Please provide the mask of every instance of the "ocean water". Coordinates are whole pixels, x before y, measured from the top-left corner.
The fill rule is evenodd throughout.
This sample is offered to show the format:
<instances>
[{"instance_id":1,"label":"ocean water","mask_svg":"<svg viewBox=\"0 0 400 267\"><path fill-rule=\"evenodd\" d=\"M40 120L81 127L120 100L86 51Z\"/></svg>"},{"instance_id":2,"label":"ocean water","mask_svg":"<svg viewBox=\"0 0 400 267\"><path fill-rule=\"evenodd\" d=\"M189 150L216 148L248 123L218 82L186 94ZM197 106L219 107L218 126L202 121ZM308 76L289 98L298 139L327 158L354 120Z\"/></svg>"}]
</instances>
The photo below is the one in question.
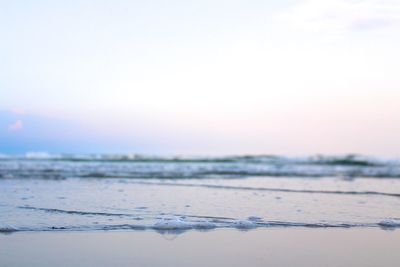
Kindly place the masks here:
<instances>
[{"instance_id":1,"label":"ocean water","mask_svg":"<svg viewBox=\"0 0 400 267\"><path fill-rule=\"evenodd\" d=\"M355 228L378 227L384 229L395 229L400 227L400 160L365 157L356 155L295 157L271 156L191 157L155 157L136 155L50 155L43 153L30 153L23 156L0 155L0 232L29 231L84 231L107 230L143 230L165 232L182 232L193 229L201 231L217 228L231 228L241 230L272 227L341 228Z\"/></svg>"}]
</instances>

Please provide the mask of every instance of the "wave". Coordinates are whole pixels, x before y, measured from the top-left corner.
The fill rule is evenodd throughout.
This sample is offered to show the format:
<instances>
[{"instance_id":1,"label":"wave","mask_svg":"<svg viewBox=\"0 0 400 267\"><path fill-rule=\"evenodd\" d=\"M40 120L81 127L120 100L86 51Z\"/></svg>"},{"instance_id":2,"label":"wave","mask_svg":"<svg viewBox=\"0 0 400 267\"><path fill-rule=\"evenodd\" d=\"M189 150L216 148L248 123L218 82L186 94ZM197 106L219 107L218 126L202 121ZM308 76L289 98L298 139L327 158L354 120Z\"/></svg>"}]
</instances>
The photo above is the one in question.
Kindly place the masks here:
<instances>
[{"instance_id":1,"label":"wave","mask_svg":"<svg viewBox=\"0 0 400 267\"><path fill-rule=\"evenodd\" d=\"M190 187L201 187L218 189L239 190L264 191L275 192L294 193L317 194L326 194L349 195L372 195L383 196L396 197L400 197L400 193L392 193L373 191L342 191L334 190L336 191L326 190L319 190L297 189L275 188L256 187L234 186L221 185L203 184L178 183L174 183L160 182L161 183L154 182L135 182L136 184L155 185L169 186Z\"/></svg>"},{"instance_id":2,"label":"wave","mask_svg":"<svg viewBox=\"0 0 400 267\"><path fill-rule=\"evenodd\" d=\"M400 227L400 223L396 221L386 220L374 223L309 223L282 221L268 221L256 222L249 220L234 220L227 223L221 224L216 223L205 220L195 221L190 221L180 218L164 218L157 221L152 225L130 224L116 224L94 225L47 226L37 227L23 227L19 228L5 227L0 227L0 233L7 234L15 232L27 232L50 231L102 231L125 230L140 230L138 231L152 230L162 234L171 233L179 234L191 230L196 230L200 231L218 229L229 229L248 230L264 228L367 228L380 228L386 230L392 230Z\"/></svg>"},{"instance_id":3,"label":"wave","mask_svg":"<svg viewBox=\"0 0 400 267\"><path fill-rule=\"evenodd\" d=\"M385 159L366 157L354 155L335 156L286 157L269 155L255 156L205 157L169 157L134 155L74 155L54 155L43 153L31 153L24 156L0 156L0 178L64 179L69 178L115 178L138 179L188 179L211 178L235 178L256 176L293 177L340 177L347 178L362 177L385 178L400 178L400 161L393 159Z\"/></svg>"},{"instance_id":4,"label":"wave","mask_svg":"<svg viewBox=\"0 0 400 267\"><path fill-rule=\"evenodd\" d=\"M23 155L12 155L0 154L0 160L38 160L92 162L146 162L187 163L259 163L263 164L267 163L272 164L305 164L328 165L363 166L373 166L400 165L400 159L388 159L358 155L354 154L333 156L323 155L316 155L300 157L290 157L275 155L247 155L206 157L208 156L156 156L136 154L52 154L45 152L30 152Z\"/></svg>"},{"instance_id":5,"label":"wave","mask_svg":"<svg viewBox=\"0 0 400 267\"><path fill-rule=\"evenodd\" d=\"M29 220L25 222L21 222L16 225L4 224L7 221L0 222L0 233L6 234L21 231L95 231L100 230L104 231L119 230L145 230L156 231L160 233L180 233L190 230L194 230L205 231L215 229L229 229L248 230L260 228L285 228L289 227L306 228L357 228L374 227L389 230L400 228L400 219L398 217L377 217L373 220L370 219L366 220L359 217L354 217L353 219L339 218L333 215L328 218L319 217L319 219L311 217L307 219L300 217L296 219L287 214L287 220L270 217L269 219L254 215L245 217L229 217L216 214L209 215L187 210L181 213L167 212L162 212L157 209L147 209L147 207L134 207L118 212L114 212L115 209L90 207L79 209L63 209L56 206L52 207L30 205L13 207L20 210L14 214L25 214L25 218L37 218L34 220ZM11 219L10 222L16 222ZM62 215L60 218L58 214Z\"/></svg>"},{"instance_id":6,"label":"wave","mask_svg":"<svg viewBox=\"0 0 400 267\"><path fill-rule=\"evenodd\" d=\"M263 177L301 177L305 178L336 177L347 179L360 178L400 178L400 167L387 166L381 167L330 166L302 165L283 165L279 166L266 164L258 166L246 164L239 165L235 164L226 165L220 164L205 164L201 165L195 164L129 164L127 165L99 163L95 164L91 163L80 164L74 163L57 163L47 162L43 163L31 162L0 162L0 178L52 179L57 180L71 178L122 179L195 179L228 178Z\"/></svg>"}]
</instances>

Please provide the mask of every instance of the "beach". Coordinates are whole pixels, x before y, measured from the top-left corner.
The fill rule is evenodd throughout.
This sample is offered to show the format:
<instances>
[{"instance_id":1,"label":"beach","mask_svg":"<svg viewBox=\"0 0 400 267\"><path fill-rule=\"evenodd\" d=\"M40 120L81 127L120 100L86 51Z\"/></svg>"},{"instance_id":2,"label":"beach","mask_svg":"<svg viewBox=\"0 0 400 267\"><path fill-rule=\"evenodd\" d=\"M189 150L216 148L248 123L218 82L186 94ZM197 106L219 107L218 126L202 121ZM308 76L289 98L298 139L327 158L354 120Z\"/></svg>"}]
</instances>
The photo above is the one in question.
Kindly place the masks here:
<instances>
[{"instance_id":1,"label":"beach","mask_svg":"<svg viewBox=\"0 0 400 267\"><path fill-rule=\"evenodd\" d=\"M99 155L89 156L30 155L23 157L4 157L0 161L0 267L28 266L264 266L397 266L400 261L398 250L400 246L400 177L398 161L353 156L339 157L294 158L277 156L206 158L179 158Z\"/></svg>"},{"instance_id":2,"label":"beach","mask_svg":"<svg viewBox=\"0 0 400 267\"><path fill-rule=\"evenodd\" d=\"M295 266L302 267L323 266L330 267L351 266L355 267L378 266L398 266L400 259L398 251L400 244L400 230L388 231L378 229L261 229L245 231L220 229L202 232L192 230L181 234L162 234L152 231L70 232L41 232L4 234L0 235L0 267L27 266L33 267L68 266L174 266L251 266L255 267L262 266Z\"/></svg>"},{"instance_id":3,"label":"beach","mask_svg":"<svg viewBox=\"0 0 400 267\"><path fill-rule=\"evenodd\" d=\"M400 74L400 1L387 0L207 1L29 1L0 1L0 267L158 267L266 267L400 267Z\"/></svg>"}]
</instances>

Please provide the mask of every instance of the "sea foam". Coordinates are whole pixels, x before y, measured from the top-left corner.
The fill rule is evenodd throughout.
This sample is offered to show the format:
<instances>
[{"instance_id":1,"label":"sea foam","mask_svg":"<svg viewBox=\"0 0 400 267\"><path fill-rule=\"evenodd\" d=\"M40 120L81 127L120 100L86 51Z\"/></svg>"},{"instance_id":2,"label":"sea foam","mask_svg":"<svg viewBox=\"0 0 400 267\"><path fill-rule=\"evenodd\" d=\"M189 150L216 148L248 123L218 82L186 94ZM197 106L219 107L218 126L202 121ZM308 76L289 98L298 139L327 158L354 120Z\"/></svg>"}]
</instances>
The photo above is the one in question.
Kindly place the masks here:
<instances>
[{"instance_id":1,"label":"sea foam","mask_svg":"<svg viewBox=\"0 0 400 267\"><path fill-rule=\"evenodd\" d=\"M164 218L160 220L159 220L154 224L153 229L160 230L181 230L188 229L192 228L192 225L190 223L186 222L179 218L175 217L176 218Z\"/></svg>"},{"instance_id":2,"label":"sea foam","mask_svg":"<svg viewBox=\"0 0 400 267\"><path fill-rule=\"evenodd\" d=\"M381 221L377 224L380 226L386 228L395 228L400 227L400 220L398 220L386 219Z\"/></svg>"}]
</instances>

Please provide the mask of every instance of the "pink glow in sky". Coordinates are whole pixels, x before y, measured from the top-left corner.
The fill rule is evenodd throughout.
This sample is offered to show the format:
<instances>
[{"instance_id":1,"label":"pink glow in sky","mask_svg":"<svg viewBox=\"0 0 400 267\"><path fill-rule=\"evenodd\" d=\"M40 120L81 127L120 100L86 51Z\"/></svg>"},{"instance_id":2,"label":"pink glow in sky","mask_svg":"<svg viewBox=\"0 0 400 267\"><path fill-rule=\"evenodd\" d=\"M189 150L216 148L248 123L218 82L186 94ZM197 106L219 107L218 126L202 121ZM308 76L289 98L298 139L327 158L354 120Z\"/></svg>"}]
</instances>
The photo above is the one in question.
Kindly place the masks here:
<instances>
[{"instance_id":1,"label":"pink glow in sky","mask_svg":"<svg viewBox=\"0 0 400 267\"><path fill-rule=\"evenodd\" d=\"M23 124L21 120L18 120L16 121L10 125L9 125L8 129L11 131L15 131L22 130L23 128Z\"/></svg>"}]
</instances>

